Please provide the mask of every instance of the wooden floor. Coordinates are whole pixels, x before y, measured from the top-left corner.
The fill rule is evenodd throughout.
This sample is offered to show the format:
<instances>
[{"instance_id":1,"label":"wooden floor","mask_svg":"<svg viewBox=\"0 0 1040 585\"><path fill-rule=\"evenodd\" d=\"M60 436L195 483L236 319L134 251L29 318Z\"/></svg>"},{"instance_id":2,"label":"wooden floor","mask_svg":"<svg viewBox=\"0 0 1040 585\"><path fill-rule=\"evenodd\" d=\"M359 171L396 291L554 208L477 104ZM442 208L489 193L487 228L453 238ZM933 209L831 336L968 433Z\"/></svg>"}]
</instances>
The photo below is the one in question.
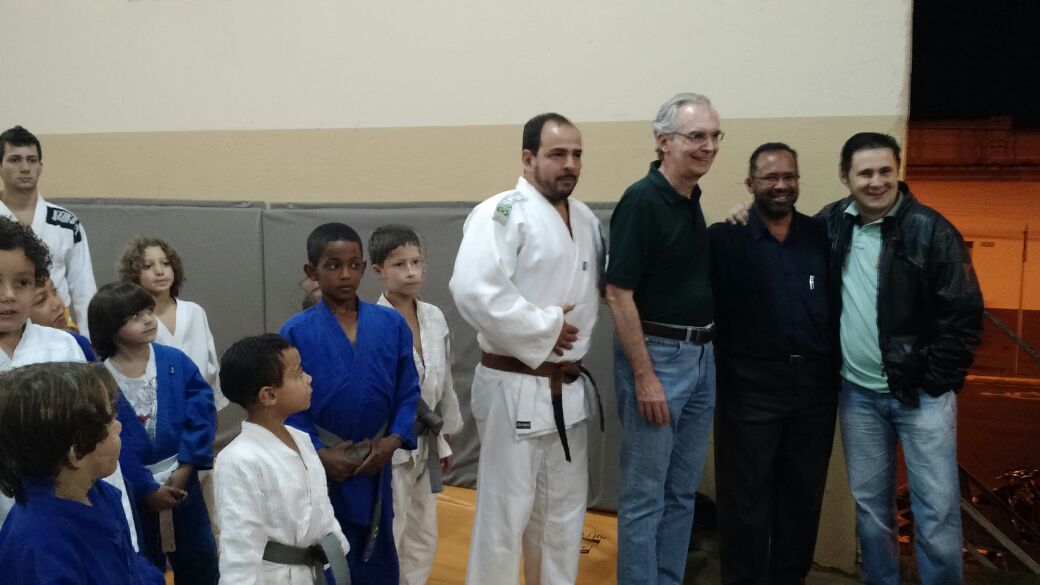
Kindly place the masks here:
<instances>
[{"instance_id":1,"label":"wooden floor","mask_svg":"<svg viewBox=\"0 0 1040 585\"><path fill-rule=\"evenodd\" d=\"M465 580L465 574L476 494L474 490L446 486L444 491L438 497L439 546L432 573L427 585L462 585ZM582 552L579 563L578 585L597 585L616 582L617 520L615 515L590 511L586 514Z\"/></svg>"},{"instance_id":2,"label":"wooden floor","mask_svg":"<svg viewBox=\"0 0 1040 585\"><path fill-rule=\"evenodd\" d=\"M476 495L475 490L446 486L444 491L438 496L438 517L440 537L437 555L428 585L464 585L465 574ZM617 524L615 515L589 511L586 515L579 569L578 585L597 585L616 582ZM168 585L173 585L172 573L167 572L166 579Z\"/></svg>"}]
</instances>

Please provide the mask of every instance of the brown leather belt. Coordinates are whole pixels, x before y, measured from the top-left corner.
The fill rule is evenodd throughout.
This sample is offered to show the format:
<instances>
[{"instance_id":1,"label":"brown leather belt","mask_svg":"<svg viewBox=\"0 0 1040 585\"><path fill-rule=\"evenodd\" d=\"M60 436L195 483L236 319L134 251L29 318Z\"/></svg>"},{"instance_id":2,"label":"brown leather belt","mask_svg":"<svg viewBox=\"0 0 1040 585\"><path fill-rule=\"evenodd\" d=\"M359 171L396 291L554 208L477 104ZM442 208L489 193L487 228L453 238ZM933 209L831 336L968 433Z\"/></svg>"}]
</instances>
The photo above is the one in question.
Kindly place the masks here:
<instances>
[{"instance_id":1,"label":"brown leather belt","mask_svg":"<svg viewBox=\"0 0 1040 585\"><path fill-rule=\"evenodd\" d=\"M642 330L645 335L649 335L689 342L698 345L703 345L713 341L715 334L715 330L714 323L704 327L684 326L680 326L664 324L646 321L641 321Z\"/></svg>"},{"instance_id":2,"label":"brown leather belt","mask_svg":"<svg viewBox=\"0 0 1040 585\"><path fill-rule=\"evenodd\" d=\"M598 400L598 388L588 371L582 366L581 361L557 362L544 362L536 368L531 368L519 360L513 357L482 352L481 359L481 364L489 368L502 371L549 378L555 424L567 461L571 461L570 452L563 415L562 400L563 384L574 382L583 374L588 377L596 391ZM602 406L600 404L601 418L601 428L603 425Z\"/></svg>"}]
</instances>

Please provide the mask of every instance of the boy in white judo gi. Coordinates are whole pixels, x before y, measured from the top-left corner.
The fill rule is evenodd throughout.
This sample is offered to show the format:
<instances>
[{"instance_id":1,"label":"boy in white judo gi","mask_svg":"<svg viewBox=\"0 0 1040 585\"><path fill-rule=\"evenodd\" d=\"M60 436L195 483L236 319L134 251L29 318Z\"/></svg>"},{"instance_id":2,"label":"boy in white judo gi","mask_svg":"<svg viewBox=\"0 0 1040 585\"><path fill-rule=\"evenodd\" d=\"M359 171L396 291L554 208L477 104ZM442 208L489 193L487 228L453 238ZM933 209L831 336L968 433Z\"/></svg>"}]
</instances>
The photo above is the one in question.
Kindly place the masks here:
<instances>
[{"instance_id":1,"label":"boy in white judo gi","mask_svg":"<svg viewBox=\"0 0 1040 585\"><path fill-rule=\"evenodd\" d=\"M450 337L446 320L440 309L419 299L425 274L425 259L418 234L410 227L402 225L387 225L376 228L369 240L369 259L384 288L377 303L395 309L404 317L412 332L414 362L419 375L421 399L416 418L417 447L413 450L398 449L392 457L392 477L394 510L393 531L399 559L401 585L424 585L429 577L436 552L438 534L436 508L436 493L442 491L440 473L450 468L452 452L447 439L463 427L451 371Z\"/></svg>"},{"instance_id":2,"label":"boy in white judo gi","mask_svg":"<svg viewBox=\"0 0 1040 585\"><path fill-rule=\"evenodd\" d=\"M523 175L515 188L492 197L477 206L467 218L450 288L460 313L477 331L482 358L474 373L471 406L481 440L477 504L466 578L467 585L516 585L522 547L526 585L567 585L576 581L588 487L586 419L592 409L586 406L592 387L580 373L580 361L588 349L599 306L598 283L604 251L600 222L586 205L570 197L581 170L582 141L580 131L559 114L542 114L525 123L522 150Z\"/></svg>"},{"instance_id":3,"label":"boy in white judo gi","mask_svg":"<svg viewBox=\"0 0 1040 585\"><path fill-rule=\"evenodd\" d=\"M0 372L30 364L60 361L84 361L83 354L73 337L61 331L30 322L29 317L38 289L44 286L49 276L52 262L47 246L30 227L0 215ZM0 493L0 526L15 502ZM122 489L121 474L111 478L113 483Z\"/></svg>"},{"instance_id":4,"label":"boy in white judo gi","mask_svg":"<svg viewBox=\"0 0 1040 585\"><path fill-rule=\"evenodd\" d=\"M298 585L333 582L337 585L350 583L345 556L349 546L333 513L328 494L325 471L307 433L285 426L285 418L310 406L311 378L301 367L300 353L285 339L272 333L239 340L226 351L220 363L220 380L226 396L247 410L247 419L242 424L242 432L218 455L215 467L215 483L220 531L220 582L235 585ZM324 566L328 564L335 581L326 581Z\"/></svg>"}]
</instances>

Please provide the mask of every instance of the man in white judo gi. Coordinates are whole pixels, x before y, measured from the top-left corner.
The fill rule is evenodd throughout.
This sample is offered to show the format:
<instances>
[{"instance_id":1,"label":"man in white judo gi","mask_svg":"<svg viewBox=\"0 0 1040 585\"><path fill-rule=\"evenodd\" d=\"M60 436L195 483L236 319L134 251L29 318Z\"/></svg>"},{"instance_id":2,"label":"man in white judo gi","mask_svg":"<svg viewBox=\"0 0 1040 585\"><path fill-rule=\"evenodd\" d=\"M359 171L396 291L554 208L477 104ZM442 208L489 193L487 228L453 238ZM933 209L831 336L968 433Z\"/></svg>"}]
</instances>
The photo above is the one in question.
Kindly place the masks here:
<instances>
[{"instance_id":1,"label":"man in white judo gi","mask_svg":"<svg viewBox=\"0 0 1040 585\"><path fill-rule=\"evenodd\" d=\"M524 127L521 159L524 171L515 188L495 195L477 206L467 220L450 287L460 313L477 331L483 358L475 371L470 404L481 440L477 503L466 578L467 585L517 584L522 547L527 585L573 584L576 580L588 486L586 417L590 415L588 396L595 390L579 372L579 361L587 352L599 304L598 283L605 249L599 221L585 204L570 197L581 171L582 141L580 131L563 116L549 113L533 117Z\"/></svg>"},{"instance_id":2,"label":"man in white judo gi","mask_svg":"<svg viewBox=\"0 0 1040 585\"><path fill-rule=\"evenodd\" d=\"M89 337L87 330L87 306L97 289L86 234L76 215L67 209L48 202L40 195L37 188L43 165L41 145L37 137L20 125L0 133L0 179L4 188L0 198L0 214L31 227L49 248L52 262L50 275L56 289L71 312L73 319L83 335Z\"/></svg>"}]
</instances>

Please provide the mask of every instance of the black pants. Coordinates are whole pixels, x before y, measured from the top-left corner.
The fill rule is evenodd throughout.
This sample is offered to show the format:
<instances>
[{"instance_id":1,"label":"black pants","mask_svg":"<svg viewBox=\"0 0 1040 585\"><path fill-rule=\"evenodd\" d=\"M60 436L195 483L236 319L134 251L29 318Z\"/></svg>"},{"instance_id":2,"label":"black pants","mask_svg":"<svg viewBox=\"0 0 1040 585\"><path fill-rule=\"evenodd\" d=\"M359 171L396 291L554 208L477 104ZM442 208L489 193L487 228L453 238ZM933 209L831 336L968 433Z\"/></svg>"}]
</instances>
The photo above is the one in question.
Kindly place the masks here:
<instances>
[{"instance_id":1,"label":"black pants","mask_svg":"<svg viewBox=\"0 0 1040 585\"><path fill-rule=\"evenodd\" d=\"M801 365L720 355L717 370L717 402L715 423L717 490L722 581L726 585L749 584L775 585L802 584L812 563L827 472L835 426L837 398L837 379L834 368L824 361Z\"/></svg>"}]
</instances>

